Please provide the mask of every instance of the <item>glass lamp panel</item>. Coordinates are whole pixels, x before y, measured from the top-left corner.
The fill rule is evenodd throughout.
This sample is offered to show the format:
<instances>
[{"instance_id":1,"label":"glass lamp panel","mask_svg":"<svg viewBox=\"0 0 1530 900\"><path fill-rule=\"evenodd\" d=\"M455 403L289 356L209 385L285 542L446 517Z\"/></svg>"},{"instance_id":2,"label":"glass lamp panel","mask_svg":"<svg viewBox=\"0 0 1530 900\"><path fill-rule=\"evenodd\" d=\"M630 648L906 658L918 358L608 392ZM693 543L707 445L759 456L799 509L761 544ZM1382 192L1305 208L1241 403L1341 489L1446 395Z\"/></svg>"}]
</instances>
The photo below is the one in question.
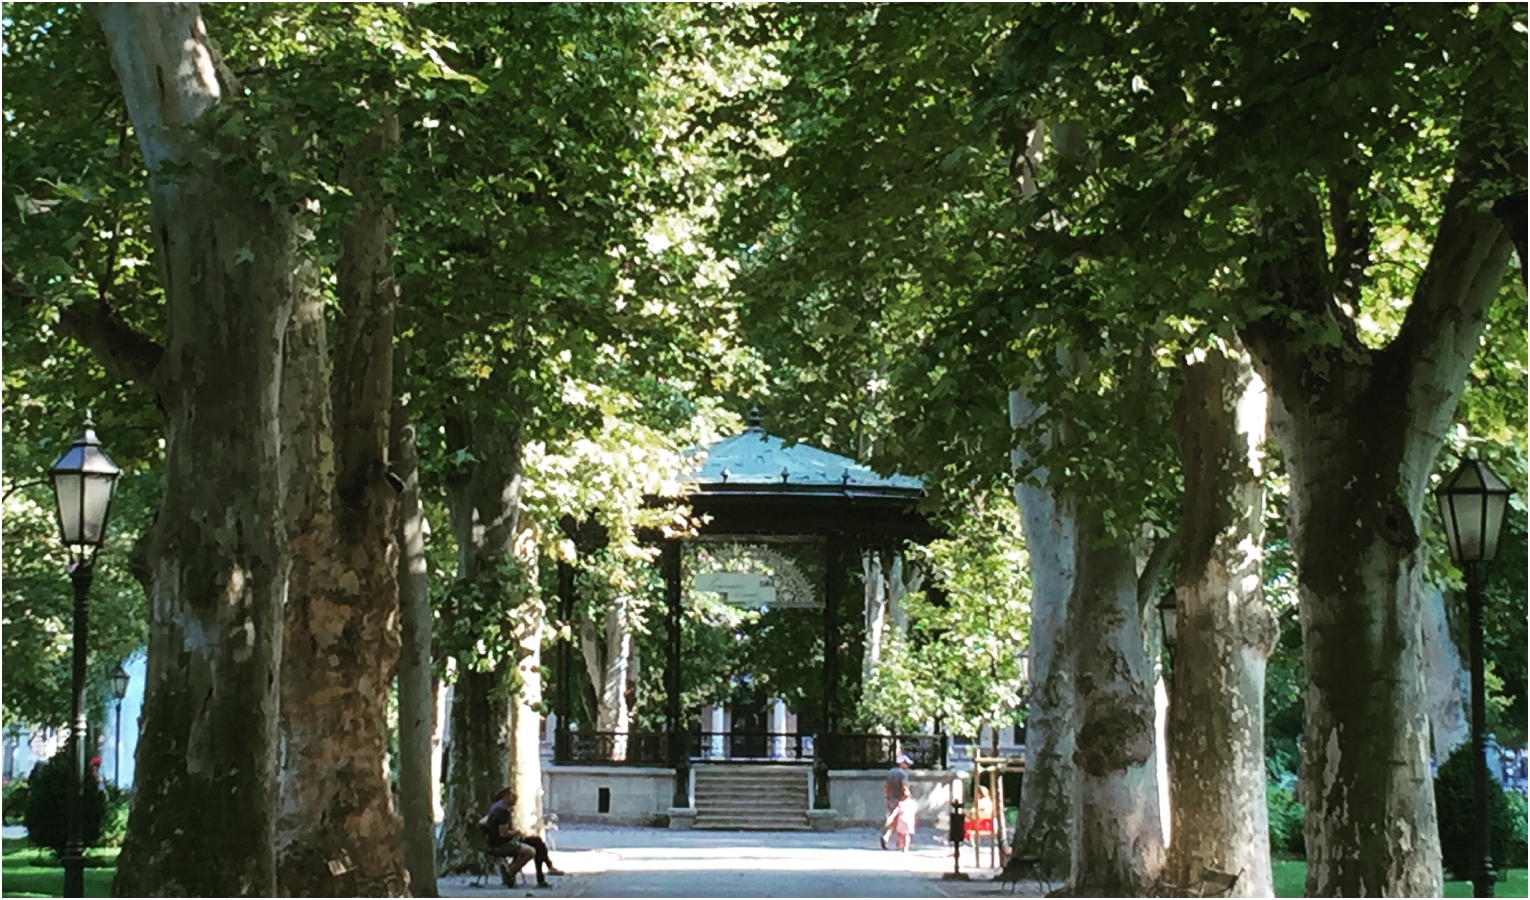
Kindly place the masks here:
<instances>
[{"instance_id":1,"label":"glass lamp panel","mask_svg":"<svg viewBox=\"0 0 1530 900\"><path fill-rule=\"evenodd\" d=\"M103 541L115 478L109 475L91 474L84 477L84 495L82 504L83 524L83 543L91 545L100 545Z\"/></svg>"},{"instance_id":2,"label":"glass lamp panel","mask_svg":"<svg viewBox=\"0 0 1530 900\"><path fill-rule=\"evenodd\" d=\"M1483 495L1474 493L1456 493L1448 496L1447 502L1451 508L1457 562L1474 562L1482 559L1482 535L1484 520L1484 512Z\"/></svg>"},{"instance_id":3,"label":"glass lamp panel","mask_svg":"<svg viewBox=\"0 0 1530 900\"><path fill-rule=\"evenodd\" d=\"M129 676L120 666L110 675L110 685L112 696L119 700L125 697L129 681Z\"/></svg>"},{"instance_id":4,"label":"glass lamp panel","mask_svg":"<svg viewBox=\"0 0 1530 900\"><path fill-rule=\"evenodd\" d=\"M66 544L76 544L81 543L82 476L76 472L54 475L53 482L62 541Z\"/></svg>"},{"instance_id":5,"label":"glass lamp panel","mask_svg":"<svg viewBox=\"0 0 1530 900\"><path fill-rule=\"evenodd\" d=\"M1485 544L1481 558L1485 561L1490 561L1496 556L1497 546L1508 504L1508 493L1494 493L1488 495L1484 510Z\"/></svg>"}]
</instances>

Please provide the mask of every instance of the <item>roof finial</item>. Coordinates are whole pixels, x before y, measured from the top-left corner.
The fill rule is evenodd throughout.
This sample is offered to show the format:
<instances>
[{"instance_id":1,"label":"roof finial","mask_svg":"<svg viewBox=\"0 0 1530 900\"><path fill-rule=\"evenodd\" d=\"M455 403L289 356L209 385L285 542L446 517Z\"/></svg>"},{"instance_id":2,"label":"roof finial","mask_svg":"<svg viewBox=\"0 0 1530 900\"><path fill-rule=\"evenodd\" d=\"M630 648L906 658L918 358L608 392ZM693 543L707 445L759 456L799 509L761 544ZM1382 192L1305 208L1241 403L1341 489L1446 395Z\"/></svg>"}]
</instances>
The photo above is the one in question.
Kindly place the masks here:
<instances>
[{"instance_id":1,"label":"roof finial","mask_svg":"<svg viewBox=\"0 0 1530 900\"><path fill-rule=\"evenodd\" d=\"M751 406L746 417L746 428L749 430L759 430L763 431L763 421L761 413L758 406Z\"/></svg>"}]
</instances>

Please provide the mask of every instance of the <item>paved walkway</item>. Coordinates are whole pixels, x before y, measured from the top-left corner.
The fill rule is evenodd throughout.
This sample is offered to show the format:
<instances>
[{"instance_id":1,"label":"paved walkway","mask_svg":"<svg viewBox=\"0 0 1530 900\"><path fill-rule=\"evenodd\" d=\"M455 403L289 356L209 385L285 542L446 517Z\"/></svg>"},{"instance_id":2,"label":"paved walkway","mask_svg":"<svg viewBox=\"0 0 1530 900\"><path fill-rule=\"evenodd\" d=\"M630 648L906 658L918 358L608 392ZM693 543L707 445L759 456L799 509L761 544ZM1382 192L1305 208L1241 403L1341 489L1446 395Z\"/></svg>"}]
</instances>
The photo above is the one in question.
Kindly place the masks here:
<instances>
[{"instance_id":1,"label":"paved walkway","mask_svg":"<svg viewBox=\"0 0 1530 900\"><path fill-rule=\"evenodd\" d=\"M446 897L782 897L1008 897L1008 887L991 882L994 869L969 869L971 847L963 847L963 871L973 874L970 882L943 881L941 875L951 870L950 850L924 831L907 854L880 850L875 829L855 828L830 833L674 831L660 829L567 825L552 834L554 863L568 873L544 890L529 886L530 878L517 889L504 888L496 874L477 887L465 875L440 880L439 890ZM1041 896L1035 883L1021 883L1018 896Z\"/></svg>"}]
</instances>

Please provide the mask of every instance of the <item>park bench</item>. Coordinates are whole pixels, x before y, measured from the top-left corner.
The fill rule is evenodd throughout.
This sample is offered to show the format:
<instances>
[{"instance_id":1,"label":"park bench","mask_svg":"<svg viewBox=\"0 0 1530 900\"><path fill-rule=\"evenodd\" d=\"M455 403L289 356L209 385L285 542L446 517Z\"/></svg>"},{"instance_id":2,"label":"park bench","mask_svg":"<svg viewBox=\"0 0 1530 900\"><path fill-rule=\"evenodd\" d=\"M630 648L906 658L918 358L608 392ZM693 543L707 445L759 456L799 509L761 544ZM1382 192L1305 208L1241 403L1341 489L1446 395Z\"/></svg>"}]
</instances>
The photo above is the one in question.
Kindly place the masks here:
<instances>
[{"instance_id":1,"label":"park bench","mask_svg":"<svg viewBox=\"0 0 1530 900\"><path fill-rule=\"evenodd\" d=\"M1158 897L1222 898L1231 896L1243 873L1241 869L1236 874L1207 869L1202 871L1201 876L1187 885L1178 885L1162 877L1155 885L1151 895Z\"/></svg>"},{"instance_id":2,"label":"park bench","mask_svg":"<svg viewBox=\"0 0 1530 900\"><path fill-rule=\"evenodd\" d=\"M1035 881L1042 889L1043 895L1049 894L1052 888L1048 879L1046 878L1040 857L1020 852L1016 852L1007 859L1003 867L993 880L1010 886L1012 891L1017 890L1019 882L1023 880Z\"/></svg>"}]
</instances>

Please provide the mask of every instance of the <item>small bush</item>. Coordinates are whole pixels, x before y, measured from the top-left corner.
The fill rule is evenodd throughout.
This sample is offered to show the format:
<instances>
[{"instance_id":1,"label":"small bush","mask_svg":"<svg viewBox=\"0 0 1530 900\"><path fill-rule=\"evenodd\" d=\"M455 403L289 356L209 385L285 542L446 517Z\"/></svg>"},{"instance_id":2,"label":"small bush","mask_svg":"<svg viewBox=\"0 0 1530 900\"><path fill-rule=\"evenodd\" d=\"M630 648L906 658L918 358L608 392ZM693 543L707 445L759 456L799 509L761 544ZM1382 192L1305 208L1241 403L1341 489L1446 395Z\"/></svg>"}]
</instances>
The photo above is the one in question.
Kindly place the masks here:
<instances>
[{"instance_id":1,"label":"small bush","mask_svg":"<svg viewBox=\"0 0 1530 900\"><path fill-rule=\"evenodd\" d=\"M102 825L101 842L104 847L120 846L125 836L127 821L130 809L131 795L115 784L106 784L105 808Z\"/></svg>"},{"instance_id":2,"label":"small bush","mask_svg":"<svg viewBox=\"0 0 1530 900\"><path fill-rule=\"evenodd\" d=\"M25 817L29 787L28 781L24 776L13 780L3 786L3 795L0 795L0 810L3 810L3 824L19 824L23 822Z\"/></svg>"},{"instance_id":3,"label":"small bush","mask_svg":"<svg viewBox=\"0 0 1530 900\"><path fill-rule=\"evenodd\" d=\"M1277 784L1268 784L1267 789L1267 810L1271 853L1279 855L1305 858L1305 846L1303 829L1304 819L1304 808L1296 799L1292 790Z\"/></svg>"},{"instance_id":4,"label":"small bush","mask_svg":"<svg viewBox=\"0 0 1530 900\"><path fill-rule=\"evenodd\" d=\"M1512 830L1507 832L1510 836L1505 859L1495 864L1500 868L1523 868L1527 866L1527 850L1530 850L1530 820L1530 804L1525 796L1515 791L1507 791L1503 792L1508 806Z\"/></svg>"},{"instance_id":5,"label":"small bush","mask_svg":"<svg viewBox=\"0 0 1530 900\"><path fill-rule=\"evenodd\" d=\"M1470 742L1462 744L1439 768L1434 784L1442 862L1457 880L1468 880L1474 870L1474 798L1471 763L1472 757ZM1510 796L1489 776L1488 787L1488 815L1490 834L1490 851L1495 867L1500 869L1526 865L1526 841L1525 800L1517 795Z\"/></svg>"},{"instance_id":6,"label":"small bush","mask_svg":"<svg viewBox=\"0 0 1530 900\"><path fill-rule=\"evenodd\" d=\"M68 837L68 817L69 753L66 749L34 769L31 775L25 823L30 841L34 847L47 848L60 858L64 853ZM106 798L99 783L87 770L82 817L82 835L84 848L96 846L100 843Z\"/></svg>"}]
</instances>

